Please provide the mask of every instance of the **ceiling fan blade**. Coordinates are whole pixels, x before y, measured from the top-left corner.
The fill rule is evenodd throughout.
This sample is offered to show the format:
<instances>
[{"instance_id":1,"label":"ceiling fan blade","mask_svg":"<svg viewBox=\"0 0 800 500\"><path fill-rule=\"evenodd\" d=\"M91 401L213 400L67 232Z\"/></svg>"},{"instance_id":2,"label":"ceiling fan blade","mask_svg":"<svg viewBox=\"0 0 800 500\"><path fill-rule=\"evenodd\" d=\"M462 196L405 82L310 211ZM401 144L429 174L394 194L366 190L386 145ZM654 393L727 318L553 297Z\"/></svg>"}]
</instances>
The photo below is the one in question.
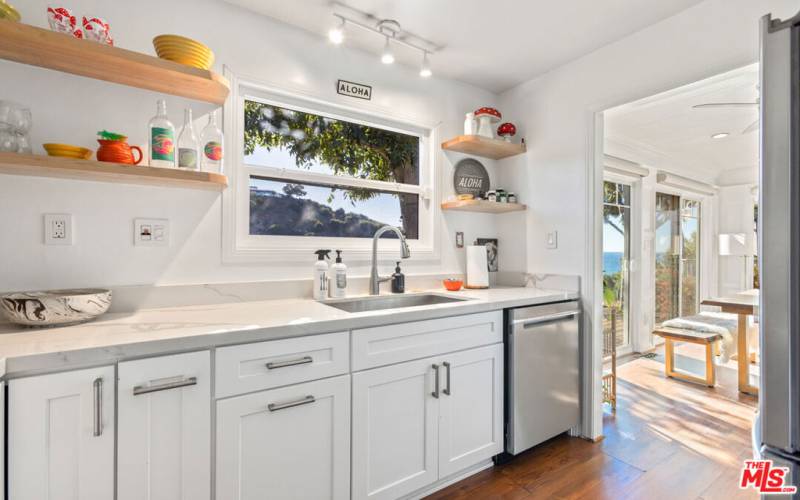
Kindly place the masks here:
<instances>
[{"instance_id":1,"label":"ceiling fan blade","mask_svg":"<svg viewBox=\"0 0 800 500\"><path fill-rule=\"evenodd\" d=\"M757 102L748 102L746 103L740 102L736 103L708 103L700 104L692 106L693 109L714 108L734 108L738 109L743 108L757 108L760 104Z\"/></svg>"},{"instance_id":2,"label":"ceiling fan blade","mask_svg":"<svg viewBox=\"0 0 800 500\"><path fill-rule=\"evenodd\" d=\"M747 134L755 131L758 130L759 126L760 120L756 120L743 131L742 134Z\"/></svg>"}]
</instances>

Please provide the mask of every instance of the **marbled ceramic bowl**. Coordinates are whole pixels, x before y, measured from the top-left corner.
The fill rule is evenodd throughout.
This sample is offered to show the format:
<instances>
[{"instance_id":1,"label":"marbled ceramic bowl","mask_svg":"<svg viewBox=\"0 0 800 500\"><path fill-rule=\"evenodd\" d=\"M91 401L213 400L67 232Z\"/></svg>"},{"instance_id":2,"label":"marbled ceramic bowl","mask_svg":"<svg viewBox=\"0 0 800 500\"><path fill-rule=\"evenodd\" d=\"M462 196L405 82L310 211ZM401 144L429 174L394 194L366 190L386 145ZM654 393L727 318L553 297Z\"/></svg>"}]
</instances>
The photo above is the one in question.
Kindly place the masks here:
<instances>
[{"instance_id":1,"label":"marbled ceramic bowl","mask_svg":"<svg viewBox=\"0 0 800 500\"><path fill-rule=\"evenodd\" d=\"M0 295L0 310L7 319L14 323L30 326L49 326L76 323L90 320L106 312L111 304L111 291L103 289L67 289L62 290L23 292L17 292Z\"/></svg>"}]
</instances>

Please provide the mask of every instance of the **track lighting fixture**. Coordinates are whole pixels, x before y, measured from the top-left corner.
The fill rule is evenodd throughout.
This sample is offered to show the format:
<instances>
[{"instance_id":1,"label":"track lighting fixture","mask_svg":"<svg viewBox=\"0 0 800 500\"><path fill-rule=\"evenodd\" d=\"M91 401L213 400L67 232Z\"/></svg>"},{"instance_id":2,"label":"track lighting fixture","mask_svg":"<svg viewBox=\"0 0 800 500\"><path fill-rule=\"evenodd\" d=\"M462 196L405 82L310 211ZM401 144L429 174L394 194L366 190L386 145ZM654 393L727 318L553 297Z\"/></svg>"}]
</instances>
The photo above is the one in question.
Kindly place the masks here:
<instances>
[{"instance_id":1,"label":"track lighting fixture","mask_svg":"<svg viewBox=\"0 0 800 500\"><path fill-rule=\"evenodd\" d=\"M443 48L430 41L402 29L397 21L390 19L378 20L373 24L375 18L349 7L334 1L334 5L338 6L340 11L343 9L354 13L355 17L338 12L333 14L339 22L329 30L328 37L331 43L338 45L345 41L345 30L346 24L384 37L384 44L380 59L383 64L390 65L396 61L395 48L400 45L422 52L422 61L419 73L420 77L427 78L431 77L433 73L431 69L430 56Z\"/></svg>"},{"instance_id":2,"label":"track lighting fixture","mask_svg":"<svg viewBox=\"0 0 800 500\"><path fill-rule=\"evenodd\" d=\"M328 35L330 42L336 45L339 45L343 43L345 37L344 32L346 21L344 18L340 18L340 23L335 26L329 30Z\"/></svg>"}]
</instances>

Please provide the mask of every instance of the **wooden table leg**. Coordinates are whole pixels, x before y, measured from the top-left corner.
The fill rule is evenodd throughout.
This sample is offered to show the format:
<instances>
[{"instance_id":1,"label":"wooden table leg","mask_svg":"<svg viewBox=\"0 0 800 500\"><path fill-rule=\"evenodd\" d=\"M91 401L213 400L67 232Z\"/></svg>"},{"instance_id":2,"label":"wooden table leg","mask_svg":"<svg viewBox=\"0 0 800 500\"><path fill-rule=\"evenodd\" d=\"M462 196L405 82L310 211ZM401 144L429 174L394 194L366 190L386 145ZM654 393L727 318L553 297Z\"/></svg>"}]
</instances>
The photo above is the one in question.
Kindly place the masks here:
<instances>
[{"instance_id":1,"label":"wooden table leg","mask_svg":"<svg viewBox=\"0 0 800 500\"><path fill-rule=\"evenodd\" d=\"M738 384L740 392L756 395L758 394L758 388L750 385L749 380L749 362L750 358L748 350L747 333L747 314L738 314L737 342L738 346L737 360L738 364Z\"/></svg>"}]
</instances>

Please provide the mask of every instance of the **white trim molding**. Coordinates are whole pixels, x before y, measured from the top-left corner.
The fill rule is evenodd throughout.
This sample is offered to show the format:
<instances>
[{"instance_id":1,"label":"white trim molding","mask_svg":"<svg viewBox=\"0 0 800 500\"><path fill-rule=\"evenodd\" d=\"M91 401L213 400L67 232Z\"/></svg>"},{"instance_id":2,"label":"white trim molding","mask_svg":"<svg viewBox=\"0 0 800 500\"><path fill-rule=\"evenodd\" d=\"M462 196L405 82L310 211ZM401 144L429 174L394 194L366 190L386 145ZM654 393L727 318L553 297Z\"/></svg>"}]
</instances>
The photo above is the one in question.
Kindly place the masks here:
<instances>
[{"instance_id":1,"label":"white trim molding","mask_svg":"<svg viewBox=\"0 0 800 500\"><path fill-rule=\"evenodd\" d=\"M269 86L254 80L244 79L225 66L224 75L231 83L231 92L224 110L225 145L227 153L226 173L229 179L229 186L222 196L222 247L223 264L307 262L311 251L321 248L334 248L344 250L350 262L366 262L370 260L372 240L368 238L352 238L250 235L249 229L250 176L298 181L313 184L331 184L331 175L274 166L255 165L245 162L243 142L244 100L254 100L374 126L416 136L420 139L419 186L341 176L336 178L336 185L369 188L383 191L416 194L420 197L419 239L408 241L414 261L435 261L440 259L440 242L441 210L438 204L440 185L437 164L441 162L441 153L438 147L440 125L428 125L411 122L406 118L326 101L293 91ZM388 259L396 255L396 247L390 242L379 245L379 259Z\"/></svg>"},{"instance_id":2,"label":"white trim molding","mask_svg":"<svg viewBox=\"0 0 800 500\"><path fill-rule=\"evenodd\" d=\"M604 171L614 174L626 177L630 179L639 179L643 177L647 177L650 173L649 169L637 163L614 156L605 153L604 158Z\"/></svg>"},{"instance_id":3,"label":"white trim molding","mask_svg":"<svg viewBox=\"0 0 800 500\"><path fill-rule=\"evenodd\" d=\"M670 173L661 171L659 171L657 175L657 183L663 185L687 191L706 196L712 196L717 194L717 187L713 185L691 179Z\"/></svg>"}]
</instances>

